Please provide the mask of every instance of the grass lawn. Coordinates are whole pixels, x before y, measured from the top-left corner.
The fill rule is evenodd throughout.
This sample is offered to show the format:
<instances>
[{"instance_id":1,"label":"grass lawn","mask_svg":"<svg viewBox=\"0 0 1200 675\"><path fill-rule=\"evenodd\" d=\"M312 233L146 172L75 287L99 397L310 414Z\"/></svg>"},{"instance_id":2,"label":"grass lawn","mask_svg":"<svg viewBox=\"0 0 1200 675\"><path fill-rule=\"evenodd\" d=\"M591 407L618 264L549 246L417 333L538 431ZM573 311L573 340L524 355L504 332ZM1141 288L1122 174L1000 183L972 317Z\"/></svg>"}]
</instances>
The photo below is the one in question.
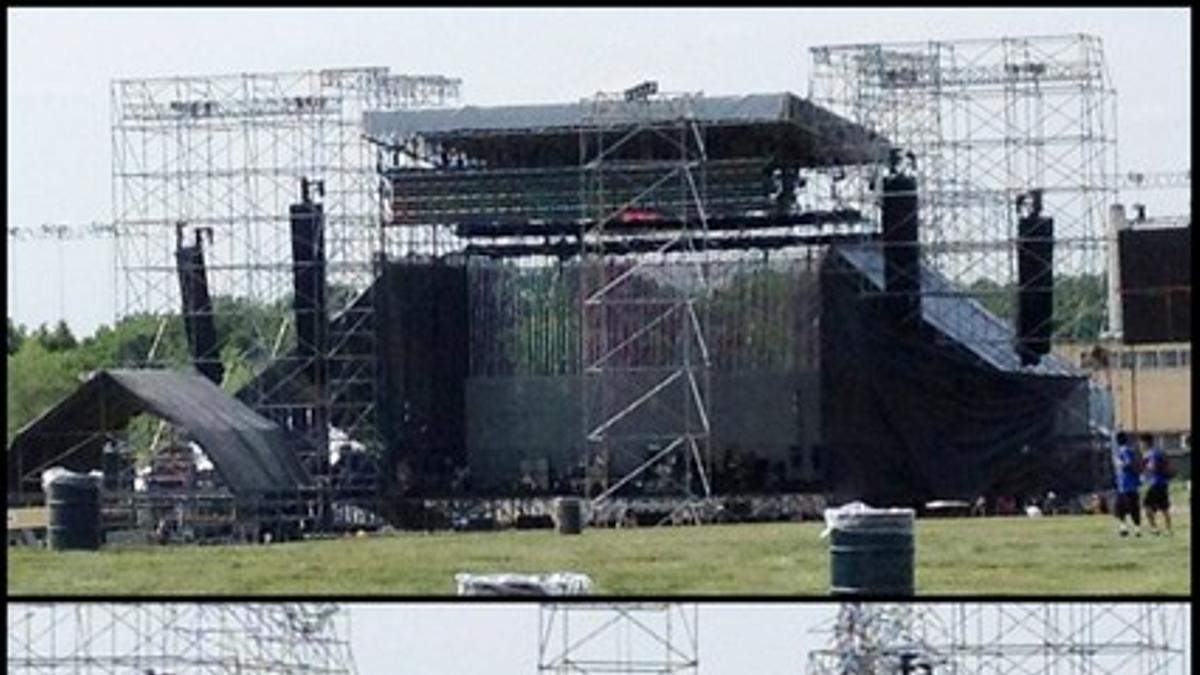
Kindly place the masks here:
<instances>
[{"instance_id":1,"label":"grass lawn","mask_svg":"<svg viewBox=\"0 0 1200 675\"><path fill-rule=\"evenodd\" d=\"M578 571L589 574L602 594L827 594L829 578L828 543L818 538L823 525L816 522L588 531L570 537L543 530L466 533L400 534L258 546L142 547L64 553L9 547L7 581L9 594L212 594L235 593L307 594L454 594L454 573ZM1111 516L921 520L917 522L916 583L918 594L996 593L1101 594L1190 594L1190 518L1186 498L1174 507L1175 537L1119 538Z\"/></svg>"}]
</instances>

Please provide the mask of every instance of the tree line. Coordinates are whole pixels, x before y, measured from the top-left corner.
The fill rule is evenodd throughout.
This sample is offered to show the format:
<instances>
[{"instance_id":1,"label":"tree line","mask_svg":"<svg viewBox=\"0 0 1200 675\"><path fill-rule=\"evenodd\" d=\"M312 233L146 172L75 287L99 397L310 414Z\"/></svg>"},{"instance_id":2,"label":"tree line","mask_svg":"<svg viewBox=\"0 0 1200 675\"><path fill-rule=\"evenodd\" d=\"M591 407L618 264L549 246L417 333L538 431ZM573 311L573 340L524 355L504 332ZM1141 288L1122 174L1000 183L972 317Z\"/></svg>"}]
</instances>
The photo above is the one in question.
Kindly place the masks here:
<instances>
[{"instance_id":1,"label":"tree line","mask_svg":"<svg viewBox=\"0 0 1200 675\"><path fill-rule=\"evenodd\" d=\"M182 317L178 314L155 315L143 313L125 317L111 325L102 325L90 336L78 338L64 321L31 329L7 319L7 443L11 441L16 432L77 387L82 377L91 371L107 368L144 366L182 368L191 364ZM214 299L214 319L220 340L220 357L227 373L221 387L234 392L271 361L273 348L288 349L294 344L294 329L288 320L291 313L289 299L269 303L219 296Z\"/></svg>"}]
</instances>

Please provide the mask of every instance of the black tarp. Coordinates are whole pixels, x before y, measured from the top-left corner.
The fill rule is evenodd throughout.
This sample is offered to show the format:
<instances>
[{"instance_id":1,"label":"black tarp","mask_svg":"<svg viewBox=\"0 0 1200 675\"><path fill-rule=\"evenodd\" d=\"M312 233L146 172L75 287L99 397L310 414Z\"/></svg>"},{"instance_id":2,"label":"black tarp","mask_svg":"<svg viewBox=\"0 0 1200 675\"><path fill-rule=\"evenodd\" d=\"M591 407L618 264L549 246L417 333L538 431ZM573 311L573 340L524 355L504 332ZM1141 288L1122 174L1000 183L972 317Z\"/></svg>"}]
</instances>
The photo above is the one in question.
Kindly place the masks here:
<instances>
[{"instance_id":1,"label":"black tarp","mask_svg":"<svg viewBox=\"0 0 1200 675\"><path fill-rule=\"evenodd\" d=\"M868 247L849 247L831 252L822 271L821 352L822 438L829 469L828 481L836 499L862 499L873 504L919 504L932 499L1043 495L1049 489L1065 495L1096 488L1098 477L1086 469L1093 459L1073 440L1087 435L1087 408L1063 415L1078 389L1087 389L1087 378L1051 355L1035 368L1022 368L1008 328L972 300L950 293L950 283L927 269L921 271L922 320L917 330L903 330L889 313L882 293L883 262L878 251Z\"/></svg>"},{"instance_id":2,"label":"black tarp","mask_svg":"<svg viewBox=\"0 0 1200 675\"><path fill-rule=\"evenodd\" d=\"M709 342L714 361L712 424L716 457L732 446L773 462L803 460L785 473L806 480L818 462L835 497L894 504L985 494L1030 495L1052 489L1061 495L1098 488L1093 432L1089 424L1087 378L1070 364L1049 354L1035 366L1022 366L1012 327L928 268L920 268L921 320L903 331L894 330L894 317L884 309L885 264L878 244L831 247L817 275L818 258L796 278L768 270L733 275L711 309ZM378 426L390 464L404 459L422 489L448 490L448 470L467 460L475 490L503 490L518 477L521 460L548 459L556 471L566 473L579 461L580 409L574 267L530 271L471 267L452 261L392 261L384 276L354 304L376 302ZM304 377L277 364L263 373L256 386L269 406L304 397ZM334 340L345 330L337 317L330 325ZM332 368L332 382L345 377Z\"/></svg>"},{"instance_id":3,"label":"black tarp","mask_svg":"<svg viewBox=\"0 0 1200 675\"><path fill-rule=\"evenodd\" d=\"M474 489L487 494L507 494L517 489L523 462L547 461L552 479L565 480L567 475L578 470L583 454L582 384L579 375L510 377L474 377L467 380L467 447ZM731 453L742 462L761 462L772 475L757 491L811 480L808 454L817 430L816 373L795 371L744 371L712 375L708 413L712 422L710 445L715 463L711 473L716 491L735 492L723 467ZM649 445L628 440L622 445L614 443L613 468L619 474L627 473L655 452ZM654 414L639 416L634 423L648 430Z\"/></svg>"},{"instance_id":4,"label":"black tarp","mask_svg":"<svg viewBox=\"0 0 1200 675\"><path fill-rule=\"evenodd\" d=\"M429 482L446 482L452 471L466 461L466 384L468 364L468 314L467 275L465 265L430 261L407 261L386 266L385 276L376 283L379 357L381 361L379 385L379 425L391 463L402 461Z\"/></svg>"},{"instance_id":5,"label":"black tarp","mask_svg":"<svg viewBox=\"0 0 1200 675\"><path fill-rule=\"evenodd\" d=\"M235 493L266 493L293 489L308 483L308 478L292 450L285 431L229 395L201 375L161 370L103 370L95 372L66 398L21 430L10 445L7 456L8 490L13 491L40 489L41 471L57 465L77 471L100 469L104 444L137 414L150 413L186 431L203 449L226 485Z\"/></svg>"},{"instance_id":6,"label":"black tarp","mask_svg":"<svg viewBox=\"0 0 1200 675\"><path fill-rule=\"evenodd\" d=\"M179 280L186 339L193 361L194 367L211 381L220 385L224 376L224 369L220 356L212 302L208 285L204 249L197 234L197 242L191 246L180 245L176 252L176 261Z\"/></svg>"}]
</instances>

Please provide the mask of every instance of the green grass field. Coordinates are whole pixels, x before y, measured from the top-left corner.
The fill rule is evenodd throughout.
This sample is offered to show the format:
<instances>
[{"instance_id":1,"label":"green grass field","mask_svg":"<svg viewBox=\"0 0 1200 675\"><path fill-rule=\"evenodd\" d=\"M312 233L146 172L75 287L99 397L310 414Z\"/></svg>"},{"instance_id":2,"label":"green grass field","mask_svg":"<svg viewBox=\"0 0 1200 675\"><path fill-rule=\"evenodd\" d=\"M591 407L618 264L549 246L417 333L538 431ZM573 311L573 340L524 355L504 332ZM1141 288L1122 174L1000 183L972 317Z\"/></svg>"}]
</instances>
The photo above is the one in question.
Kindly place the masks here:
<instances>
[{"instance_id":1,"label":"green grass field","mask_svg":"<svg viewBox=\"0 0 1200 675\"><path fill-rule=\"evenodd\" d=\"M818 538L823 525L813 522L617 530L586 530L582 535L569 537L543 530L469 533L400 534L259 546L144 547L61 553L37 549L9 548L7 581L9 594L454 594L454 573L578 571L590 574L600 594L827 594L829 578L828 543ZM918 594L1013 593L1082 594L1190 594L1190 519L1185 499L1175 509L1175 537L1118 538L1114 519L1106 516L924 520L917 521L916 582Z\"/></svg>"}]
</instances>

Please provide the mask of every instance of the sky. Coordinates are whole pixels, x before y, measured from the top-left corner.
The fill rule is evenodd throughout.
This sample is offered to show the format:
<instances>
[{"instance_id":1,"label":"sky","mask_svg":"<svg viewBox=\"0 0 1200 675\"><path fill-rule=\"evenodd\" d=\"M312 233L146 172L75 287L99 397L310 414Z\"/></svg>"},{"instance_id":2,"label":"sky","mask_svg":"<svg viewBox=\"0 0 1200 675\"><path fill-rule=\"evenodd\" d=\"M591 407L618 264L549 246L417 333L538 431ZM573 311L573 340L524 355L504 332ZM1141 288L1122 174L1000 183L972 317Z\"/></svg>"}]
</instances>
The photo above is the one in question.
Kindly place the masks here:
<instances>
[{"instance_id":1,"label":"sky","mask_svg":"<svg viewBox=\"0 0 1200 675\"><path fill-rule=\"evenodd\" d=\"M397 602L341 603L342 615L331 625L323 625L321 637L347 639L358 675L535 675L539 670L539 630L548 635L545 664L563 654L563 632L543 628L540 620L559 628L564 624L534 602ZM1184 674L1190 661L1190 605L1177 601L1152 605L1109 600L1089 608L1082 603L1038 604L923 603L914 608L913 635L942 650L952 638L964 645L991 643L1026 647L1047 638L1052 642L1093 643L1091 667L1097 672ZM813 650L831 650L837 603L759 602L676 603L667 608L673 618L670 637L677 651L697 659L699 675L801 675ZM98 656L123 653L128 659L155 653L139 635L173 614L173 631L163 635L164 644L186 644L189 629L221 630L232 617L185 606L176 615L150 603L140 611L125 604L79 610L77 603L26 606L16 601L7 605L14 659L30 653L63 656L85 651ZM612 608L599 605L587 610L576 607L569 612L569 641L594 646L569 653L577 664L588 660L663 661L664 647L626 622L603 630L601 625L617 616ZM664 638L663 603L642 604L646 608L629 610L629 615ZM1042 671L1044 653L1008 652L1011 659L1028 658L1007 665L1023 672ZM230 655L239 643L222 640L210 649L183 647L191 654ZM1133 656L1128 645L1153 643L1153 652ZM1056 622L1055 635L1044 633L1046 619ZM959 668L979 667L962 654ZM272 631L276 626L268 621L258 628ZM1080 651L1069 651L1076 668ZM685 616L691 631L680 629ZM685 635L695 636L694 650Z\"/></svg>"},{"instance_id":2,"label":"sky","mask_svg":"<svg viewBox=\"0 0 1200 675\"><path fill-rule=\"evenodd\" d=\"M360 675L443 675L532 675L537 672L539 612L537 604L358 604L345 605L351 613L351 642ZM809 651L829 648L832 624L838 610L834 603L702 603L698 604L699 670L700 675L799 675L804 672ZM1167 624L1151 621L1158 628L1157 641L1190 649L1190 612L1175 602L1168 611L1157 616ZM1134 639L1109 617L1102 617L1092 631L1095 641ZM618 654L616 635L609 632L590 655L608 659ZM1163 675L1183 672L1187 657L1174 661L1175 667L1163 670ZM571 637L578 640L586 632L578 629L585 619L577 618ZM1132 619L1137 608L1130 604L1115 611ZM1026 639L1010 626L1006 634L1012 643ZM945 604L936 610L944 621L954 607ZM1106 669L1114 666L1111 653L1100 662ZM982 613L992 621L999 613L988 609ZM1067 609L1062 609L1058 617L1067 625ZM653 622L652 614L639 615L643 621Z\"/></svg>"},{"instance_id":3,"label":"sky","mask_svg":"<svg viewBox=\"0 0 1200 675\"><path fill-rule=\"evenodd\" d=\"M446 75L463 79L461 103L474 105L570 101L655 78L666 91L700 91L710 95L778 91L807 92L810 47L826 44L1088 33L1102 37L1108 69L1119 96L1118 130L1120 170L1179 171L1190 169L1190 9L964 9L960 10L806 9L610 9L344 10L302 9L205 10L177 9L7 10L7 215L9 227L37 227L45 223L80 225L111 220L110 81L116 78L295 70L378 65L397 73ZM87 334L116 316L114 251L110 239L15 241L7 238L7 315L28 326L65 318L77 334Z\"/></svg>"},{"instance_id":4,"label":"sky","mask_svg":"<svg viewBox=\"0 0 1200 675\"><path fill-rule=\"evenodd\" d=\"M388 675L395 672L410 675L534 675L538 664L538 606L534 604L486 604L471 605L455 604L351 604L351 634L355 660L361 675ZM835 605L765 604L721 604L699 605L699 656L701 673L754 673L758 675L797 675L802 672L806 651L825 647L828 633L817 632L837 613ZM616 646L608 651L604 642L598 656L616 655ZM583 634L572 630L572 637L577 639Z\"/></svg>"}]
</instances>

